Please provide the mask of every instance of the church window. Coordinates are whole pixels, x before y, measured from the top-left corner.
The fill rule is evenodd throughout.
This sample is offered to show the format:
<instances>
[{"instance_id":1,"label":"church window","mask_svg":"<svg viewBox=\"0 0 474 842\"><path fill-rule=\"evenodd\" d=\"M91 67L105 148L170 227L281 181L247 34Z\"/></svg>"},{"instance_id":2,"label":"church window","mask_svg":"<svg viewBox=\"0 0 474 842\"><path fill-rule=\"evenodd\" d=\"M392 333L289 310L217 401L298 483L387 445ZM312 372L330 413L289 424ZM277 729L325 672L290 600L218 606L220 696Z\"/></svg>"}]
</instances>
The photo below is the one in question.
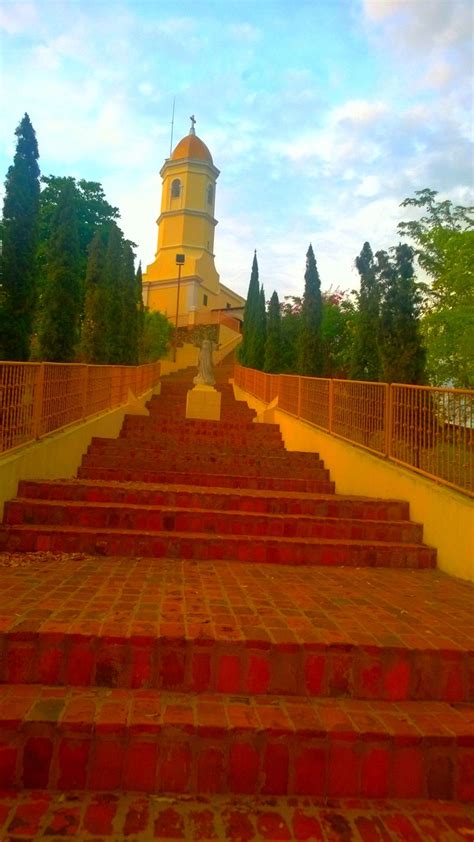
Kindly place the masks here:
<instances>
[{"instance_id":1,"label":"church window","mask_svg":"<svg viewBox=\"0 0 474 842\"><path fill-rule=\"evenodd\" d=\"M212 205L214 196L214 190L212 185L209 185L207 191L207 201L209 205Z\"/></svg>"},{"instance_id":2,"label":"church window","mask_svg":"<svg viewBox=\"0 0 474 842\"><path fill-rule=\"evenodd\" d=\"M180 196L181 190L181 183L179 179L174 179L171 185L171 197L173 198L177 198Z\"/></svg>"},{"instance_id":3,"label":"church window","mask_svg":"<svg viewBox=\"0 0 474 842\"><path fill-rule=\"evenodd\" d=\"M205 294L203 294L203 305L206 306L207 306L208 300L208 296Z\"/></svg>"}]
</instances>

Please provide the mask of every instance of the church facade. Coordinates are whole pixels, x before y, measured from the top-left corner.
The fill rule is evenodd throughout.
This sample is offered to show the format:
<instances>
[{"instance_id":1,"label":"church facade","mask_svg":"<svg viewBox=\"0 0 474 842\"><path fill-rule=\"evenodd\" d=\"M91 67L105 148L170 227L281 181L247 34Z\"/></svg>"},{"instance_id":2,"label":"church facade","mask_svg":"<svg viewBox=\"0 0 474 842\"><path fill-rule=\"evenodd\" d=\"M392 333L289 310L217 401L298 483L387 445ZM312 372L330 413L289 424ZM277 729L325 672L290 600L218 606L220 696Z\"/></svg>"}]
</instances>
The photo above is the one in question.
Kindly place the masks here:
<instances>
[{"instance_id":1,"label":"church facade","mask_svg":"<svg viewBox=\"0 0 474 842\"><path fill-rule=\"evenodd\" d=\"M148 266L143 276L143 290L144 304L151 310L159 310L174 322L177 311L179 324L193 324L198 320L203 324L208 313L210 322L219 310L228 310L232 313L238 313L245 304L245 299L221 283L214 261L214 238L217 221L214 216L216 192L216 183L219 173L213 162L209 149L195 133L193 117L189 134L180 140L160 171L162 182L161 210L158 220L158 244L154 262Z\"/></svg>"}]
</instances>

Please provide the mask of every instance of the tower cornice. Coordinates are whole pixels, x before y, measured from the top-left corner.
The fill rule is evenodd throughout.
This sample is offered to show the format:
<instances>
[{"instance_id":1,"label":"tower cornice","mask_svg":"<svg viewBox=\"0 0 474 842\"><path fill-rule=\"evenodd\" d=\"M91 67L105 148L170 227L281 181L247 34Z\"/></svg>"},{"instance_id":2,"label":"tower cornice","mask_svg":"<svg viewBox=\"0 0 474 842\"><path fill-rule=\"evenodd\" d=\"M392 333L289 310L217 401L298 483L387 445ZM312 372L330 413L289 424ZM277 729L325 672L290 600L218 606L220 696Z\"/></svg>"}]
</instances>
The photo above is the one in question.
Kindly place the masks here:
<instances>
[{"instance_id":1,"label":"tower cornice","mask_svg":"<svg viewBox=\"0 0 474 842\"><path fill-rule=\"evenodd\" d=\"M163 179L168 172L169 171L180 171L187 168L191 165L200 170L209 172L216 180L220 174L220 170L216 168L213 164L206 161L191 158L174 160L170 158L167 158L164 163L160 171L160 175Z\"/></svg>"}]
</instances>

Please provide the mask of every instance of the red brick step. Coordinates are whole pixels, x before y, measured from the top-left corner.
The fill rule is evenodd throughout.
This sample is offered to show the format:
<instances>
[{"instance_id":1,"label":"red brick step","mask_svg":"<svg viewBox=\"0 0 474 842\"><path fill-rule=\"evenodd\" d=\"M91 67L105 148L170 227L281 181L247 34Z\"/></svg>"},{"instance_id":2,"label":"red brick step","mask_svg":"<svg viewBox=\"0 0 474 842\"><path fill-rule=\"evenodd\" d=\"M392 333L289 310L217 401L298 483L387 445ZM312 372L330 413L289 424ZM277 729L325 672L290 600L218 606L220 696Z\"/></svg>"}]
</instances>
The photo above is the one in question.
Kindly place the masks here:
<instances>
[{"instance_id":1,"label":"red brick step","mask_svg":"<svg viewBox=\"0 0 474 842\"><path fill-rule=\"evenodd\" d=\"M82 465L78 470L77 475L79 479L84 479L140 483L163 483L177 485L188 485L208 487L233 488L285 491L305 493L319 493L326 494L333 493L335 487L333 481L322 479L312 479L293 477L280 477L260 475L229 474L202 471L174 470L168 466L168 470L156 470L150 466L146 469L140 468L97 467L92 465Z\"/></svg>"},{"instance_id":2,"label":"red brick step","mask_svg":"<svg viewBox=\"0 0 474 842\"><path fill-rule=\"evenodd\" d=\"M12 685L0 688L0 732L3 745L0 787L51 789L132 790L150 792L210 792L278 795L305 794L318 797L425 798L468 800L473 795L468 777L474 741L473 707L455 708L440 702L419 704L268 697L243 697L209 694L194 696L155 691L37 687L33 685Z\"/></svg>"},{"instance_id":3,"label":"red brick step","mask_svg":"<svg viewBox=\"0 0 474 842\"><path fill-rule=\"evenodd\" d=\"M50 550L54 552L79 552L109 556L124 555L160 558L164 557L201 560L208 559L224 559L240 561L277 564L367 567L429 568L436 566L436 551L426 545L394 542L373 542L358 540L271 537L242 535L214 535L201 532L153 532L145 530L102 529L76 526L20 525L11 526L7 524L0 527L0 550L31 552L41 550Z\"/></svg>"},{"instance_id":4,"label":"red brick step","mask_svg":"<svg viewBox=\"0 0 474 842\"><path fill-rule=\"evenodd\" d=\"M191 532L221 535L238 535L295 538L334 538L339 540L352 539L381 542L418 543L422 541L422 526L411 521L384 521L338 517L312 517L297 515L266 514L228 510L221 512L206 508L184 508L168 506L142 506L130 503L114 504L106 502L44 501L16 498L5 505L4 522L9 525L26 524L46 524L65 526L75 525L105 529L109 528L130 530Z\"/></svg>"},{"instance_id":5,"label":"red brick step","mask_svg":"<svg viewBox=\"0 0 474 842\"><path fill-rule=\"evenodd\" d=\"M368 799L320 799L304 797L255 797L211 794L199 796L172 794L158 798L152 794L87 791L62 792L27 790L20 793L12 791L0 793L0 839L33 838L51 842L72 837L81 841L114 842L131 839L135 842L149 842L153 840L185 840L189 842L235 842L241 840L256 842L283 840L341 841L378 842L393 840L400 842L465 842L474 837L474 809L470 805L431 800L397 801L375 801Z\"/></svg>"},{"instance_id":6,"label":"red brick step","mask_svg":"<svg viewBox=\"0 0 474 842\"><path fill-rule=\"evenodd\" d=\"M160 505L211 509L221 511L238 511L257 512L281 515L302 515L333 518L337 517L384 520L408 520L409 507L406 501L334 495L301 494L293 492L276 492L260 490L174 486L170 484L128 484L100 481L72 480L19 481L18 496L29 499L90 501L134 504L146 506Z\"/></svg>"}]
</instances>

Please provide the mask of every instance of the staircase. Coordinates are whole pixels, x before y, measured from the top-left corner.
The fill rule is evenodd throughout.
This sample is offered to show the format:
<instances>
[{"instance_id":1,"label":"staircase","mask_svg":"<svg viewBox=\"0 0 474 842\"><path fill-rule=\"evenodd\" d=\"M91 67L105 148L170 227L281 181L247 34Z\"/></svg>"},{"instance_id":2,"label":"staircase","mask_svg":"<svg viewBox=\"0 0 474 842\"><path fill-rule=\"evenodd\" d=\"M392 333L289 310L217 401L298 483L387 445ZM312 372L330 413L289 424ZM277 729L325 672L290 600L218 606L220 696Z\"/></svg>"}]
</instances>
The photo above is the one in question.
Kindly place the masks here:
<instances>
[{"instance_id":1,"label":"staircase","mask_svg":"<svg viewBox=\"0 0 474 842\"><path fill-rule=\"evenodd\" d=\"M473 647L467 638L472 621L472 589L435 571L435 551L422 543L422 527L410 521L407 504L401 501L337 496L327 470L316 454L286 452L277 426L253 423L254 412L233 398L227 365L218 368L218 387L222 393L221 422L185 420L185 404L193 373L185 371L163 379L161 395L151 398L149 417L127 416L118 439L93 439L75 480L20 482L17 498L8 503L0 533L0 550L29 562L0 570L4 585L0 599L0 787L54 792L61 791L167 793L261 798L306 797L321 799L441 799L464 803L474 796ZM320 838L316 836L263 835L255 838Z\"/></svg>"}]
</instances>

